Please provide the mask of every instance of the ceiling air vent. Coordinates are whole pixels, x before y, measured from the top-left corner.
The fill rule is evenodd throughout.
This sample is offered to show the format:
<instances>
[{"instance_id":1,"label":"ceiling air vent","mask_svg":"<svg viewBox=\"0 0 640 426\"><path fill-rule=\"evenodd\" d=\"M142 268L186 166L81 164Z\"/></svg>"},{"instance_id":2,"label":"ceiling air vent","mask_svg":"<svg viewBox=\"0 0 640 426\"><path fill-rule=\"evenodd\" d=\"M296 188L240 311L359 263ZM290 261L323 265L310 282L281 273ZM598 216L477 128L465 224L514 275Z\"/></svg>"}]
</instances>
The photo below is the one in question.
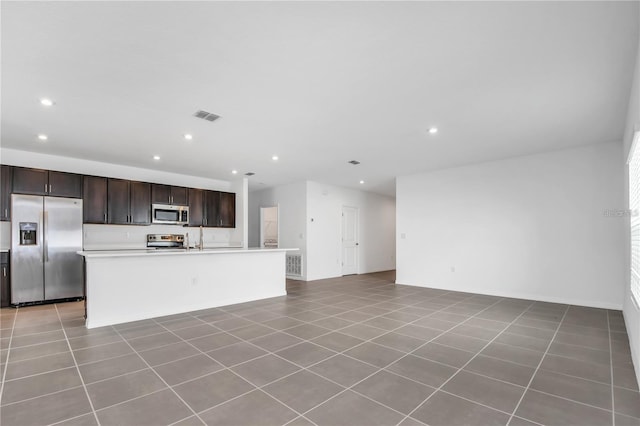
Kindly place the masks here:
<instances>
[{"instance_id":1,"label":"ceiling air vent","mask_svg":"<svg viewBox=\"0 0 640 426\"><path fill-rule=\"evenodd\" d=\"M208 111L198 110L194 115L195 117L203 119L212 122L220 118L220 116L212 113L206 112Z\"/></svg>"},{"instance_id":2,"label":"ceiling air vent","mask_svg":"<svg viewBox=\"0 0 640 426\"><path fill-rule=\"evenodd\" d=\"M248 172L244 174L247 176L252 176L256 174L253 172Z\"/></svg>"},{"instance_id":3,"label":"ceiling air vent","mask_svg":"<svg viewBox=\"0 0 640 426\"><path fill-rule=\"evenodd\" d=\"M353 165L359 165L360 163L360 162L356 160L352 160L347 163L349 163Z\"/></svg>"}]
</instances>

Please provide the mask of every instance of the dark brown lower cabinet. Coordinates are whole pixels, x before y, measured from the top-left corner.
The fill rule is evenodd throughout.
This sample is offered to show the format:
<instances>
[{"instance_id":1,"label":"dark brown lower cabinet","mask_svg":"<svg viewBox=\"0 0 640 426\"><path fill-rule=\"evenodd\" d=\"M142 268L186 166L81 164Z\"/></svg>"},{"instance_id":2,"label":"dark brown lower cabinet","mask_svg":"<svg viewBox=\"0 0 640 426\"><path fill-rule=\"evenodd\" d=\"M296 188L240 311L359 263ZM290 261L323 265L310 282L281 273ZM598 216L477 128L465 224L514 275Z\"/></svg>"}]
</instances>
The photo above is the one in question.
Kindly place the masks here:
<instances>
[{"instance_id":1,"label":"dark brown lower cabinet","mask_svg":"<svg viewBox=\"0 0 640 426\"><path fill-rule=\"evenodd\" d=\"M8 307L11 302L10 273L9 272L9 253L3 251L0 255L0 268L1 272L0 279L0 307Z\"/></svg>"}]
</instances>

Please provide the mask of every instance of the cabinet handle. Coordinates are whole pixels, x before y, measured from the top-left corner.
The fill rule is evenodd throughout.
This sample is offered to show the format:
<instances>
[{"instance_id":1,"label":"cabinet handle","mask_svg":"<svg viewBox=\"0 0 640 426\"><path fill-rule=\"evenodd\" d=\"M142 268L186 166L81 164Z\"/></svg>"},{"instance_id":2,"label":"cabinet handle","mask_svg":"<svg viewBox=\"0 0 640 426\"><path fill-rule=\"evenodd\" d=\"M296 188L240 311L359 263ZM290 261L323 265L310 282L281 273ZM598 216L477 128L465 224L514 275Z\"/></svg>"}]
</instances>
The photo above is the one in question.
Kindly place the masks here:
<instances>
[{"instance_id":1,"label":"cabinet handle","mask_svg":"<svg viewBox=\"0 0 640 426\"><path fill-rule=\"evenodd\" d=\"M1 268L3 269L3 276L6 277L7 275L7 268L5 267Z\"/></svg>"},{"instance_id":2,"label":"cabinet handle","mask_svg":"<svg viewBox=\"0 0 640 426\"><path fill-rule=\"evenodd\" d=\"M47 184L44 184L44 192L46 195L47 191Z\"/></svg>"},{"instance_id":3,"label":"cabinet handle","mask_svg":"<svg viewBox=\"0 0 640 426\"><path fill-rule=\"evenodd\" d=\"M52 186L53 185L49 184L49 193L52 193Z\"/></svg>"},{"instance_id":4,"label":"cabinet handle","mask_svg":"<svg viewBox=\"0 0 640 426\"><path fill-rule=\"evenodd\" d=\"M103 214L105 224L107 221L107 213L106 212L104 213Z\"/></svg>"},{"instance_id":5,"label":"cabinet handle","mask_svg":"<svg viewBox=\"0 0 640 426\"><path fill-rule=\"evenodd\" d=\"M8 210L9 209L5 208L5 214L4 214L7 219L8 217Z\"/></svg>"},{"instance_id":6,"label":"cabinet handle","mask_svg":"<svg viewBox=\"0 0 640 426\"><path fill-rule=\"evenodd\" d=\"M170 204L173 204L173 196L170 196Z\"/></svg>"}]
</instances>

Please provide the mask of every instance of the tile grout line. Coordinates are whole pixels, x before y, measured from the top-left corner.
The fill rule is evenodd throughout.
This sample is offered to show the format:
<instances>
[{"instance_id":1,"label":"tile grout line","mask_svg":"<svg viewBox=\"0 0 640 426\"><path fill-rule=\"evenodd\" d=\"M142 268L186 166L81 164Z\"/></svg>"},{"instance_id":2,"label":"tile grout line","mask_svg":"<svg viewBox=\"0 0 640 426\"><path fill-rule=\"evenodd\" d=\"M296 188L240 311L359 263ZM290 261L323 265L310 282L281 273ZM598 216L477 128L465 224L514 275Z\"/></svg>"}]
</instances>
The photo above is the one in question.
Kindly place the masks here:
<instances>
[{"instance_id":1,"label":"tile grout line","mask_svg":"<svg viewBox=\"0 0 640 426\"><path fill-rule=\"evenodd\" d=\"M18 313L20 308L16 308L14 316L13 321L11 332L9 339L9 345L7 349L7 357L5 362L4 369L2 376L2 379L0 385L0 406L4 395L4 388L7 371L8 370L9 358L11 354L11 344L15 328L15 321L16 323Z\"/></svg>"},{"instance_id":2,"label":"tile grout line","mask_svg":"<svg viewBox=\"0 0 640 426\"><path fill-rule=\"evenodd\" d=\"M341 352L332 351L337 353L314 363L306 367L291 361L275 353L270 351L266 354L256 358L237 364L238 365L250 362L269 355L275 356L300 368L300 369L260 386L258 386L241 376L230 368L225 366L225 368L243 380L258 388L260 390L278 402L289 408L294 412L306 418L305 414L311 411L321 405L343 393L349 390L375 403L385 407L398 413L401 415L406 415L369 397L351 389L358 384L381 371L387 366L383 367L374 366L376 371L348 387L340 384L309 369L309 368L321 363L329 359L342 354L343 355L361 362L363 362L342 353L353 348L372 341L372 340L381 336L375 336L353 347L346 349ZM284 379L301 371L304 370L321 378L336 384L344 389L326 400L312 407L303 413L301 414L270 394L265 390L263 388ZM227 403L245 395L253 391L253 390L235 397L202 411L202 412L207 411ZM462 300L443 307L439 310L442 310L460 303L474 296L475 295L470 295ZM477 315L493 306L503 300L502 298L473 315ZM307 339L301 339L304 340L287 347L291 347L306 342L311 344L315 344ZM241 341L264 350L264 349L251 342L241 338L239 338ZM423 344L423 346L441 335L447 333L444 331L438 335ZM205 355L217 362L217 361L207 353L200 351ZM336 330L329 330L329 332L324 334L329 334ZM381 330L386 332L382 334L390 333L391 331ZM404 356L398 359L400 359L410 354L407 352ZM393 312L404 308L400 308L389 312ZM394 360L388 365L392 364L398 360ZM404 324L397 328L403 327L408 324ZM377 317L389 314L385 313L386 314L378 315ZM353 324L343 327L344 328L351 326ZM282 348L277 351L283 350L287 348ZM473 316L466 319L465 321L473 317ZM319 335L313 338L321 337ZM206 375L213 374L214 373L210 373ZM419 320L419 318L413 321Z\"/></svg>"},{"instance_id":3,"label":"tile grout line","mask_svg":"<svg viewBox=\"0 0 640 426\"><path fill-rule=\"evenodd\" d=\"M609 315L609 311L607 309L607 319L608 339L609 347L610 369L611 391L611 408L612 422L612 426L616 426L615 415L615 409L614 384L613 361L613 356L611 336L610 321Z\"/></svg>"},{"instance_id":4,"label":"tile grout line","mask_svg":"<svg viewBox=\"0 0 640 426\"><path fill-rule=\"evenodd\" d=\"M391 362L383 367L375 366L365 362L367 364L376 367L377 369L374 373L370 374L358 381L347 387L342 385L311 370L307 370L311 373L325 379L344 387L345 389L313 407L303 413L304 415L342 394L348 391L351 391L382 406L386 407L404 416L406 415L373 399L354 390L353 388L364 381L383 370L390 365L395 363L406 356L410 355L410 352L406 352L403 356ZM308 366L311 367L337 355L343 355L358 361L363 362L344 353L345 352L366 343L375 343L371 341L381 336L376 336L346 350ZM500 299L485 308L471 317L467 318L465 321L483 312L501 301L503 299ZM435 339L446 333L446 331L442 331L441 333L429 340L424 342L420 347L421 347L429 343ZM467 299L474 296L472 295L462 300L442 308L443 309L458 304ZM270 382L270 384L281 380L287 377L286 376ZM387 332L383 334L391 333L393 330Z\"/></svg>"},{"instance_id":5,"label":"tile grout line","mask_svg":"<svg viewBox=\"0 0 640 426\"><path fill-rule=\"evenodd\" d=\"M85 392L90 407L98 426L101 424L98 418L92 401L90 397L83 377L79 369L79 367L69 341L66 334L66 330L62 326L62 330L71 356L82 386ZM63 325L60 316L58 309L57 304L54 304L55 309L59 319L61 326Z\"/></svg>"},{"instance_id":6,"label":"tile grout line","mask_svg":"<svg viewBox=\"0 0 640 426\"><path fill-rule=\"evenodd\" d=\"M377 298L366 298L365 300L369 301L371 304L370 306L362 305L355 307L351 305L353 308L349 310L343 312L330 315L324 314L322 315L326 315L324 319L335 317L339 317L341 314L352 311L358 311L359 309L363 309L367 307L372 307L375 305L380 305L386 309L390 306L387 304L396 304L397 308L381 314L375 316L371 318L368 318L346 326L342 328L344 328L357 323L363 323L368 321L374 318L383 317L393 312L402 311L409 308L414 307L413 305L404 306L400 303L398 303L394 300L402 298L406 300L408 296L404 295L403 296L392 298L388 300L381 300ZM248 313L249 309L244 310L229 311L225 311L221 309L221 311L230 315L233 317L243 319L250 322L254 324L260 325L260 323L254 319L248 318L252 315ZM405 320L401 323L403 324L398 327L390 330L377 327L373 325L368 325L379 329L384 333L382 335L396 331L401 328L414 322L419 320L421 318L417 318L417 319L411 322L403 322L407 320ZM447 309L452 306L460 303L465 304L469 302L469 298L475 296L471 294L469 296L462 300L451 304L442 306L438 311L439 311ZM466 318L465 320L459 323L452 323L451 327L444 331L440 331L440 335L444 334L448 332L470 319L471 318ZM216 328L214 324L206 322L206 321L198 317L192 316L194 315L189 315L184 318L190 319L189 318L197 320L203 324L207 324L212 326L212 327ZM312 342L308 339L300 339L300 341L289 346L294 346L303 342L307 342L315 345L322 346L324 345L318 343ZM233 331L247 326L238 327L228 331L220 329L219 333L223 333L233 335ZM314 322L322 321L322 319L312 320L314 321L306 320L300 320L295 318L302 323L305 323L315 325ZM426 315L421 315L414 312L405 312L408 314L413 314L417 316L423 317L427 317L433 314L437 311L433 311ZM265 307L255 306L254 308L258 311L260 311L255 313L257 314L260 312L269 312ZM240 338L238 342L244 342L253 346L258 346L251 341L245 340L247 339ZM266 336L274 334L279 332L283 332L287 334L285 330L273 329L273 332L267 334ZM311 307L317 311L318 311L331 305L326 305L323 303L318 303L326 306L316 307ZM334 332L340 333L340 328L338 329L328 329L327 333L323 334L324 335ZM323 298L326 300L330 300L338 296L332 295L326 295L328 296ZM281 316L276 318L284 318L290 317L286 314L275 314ZM362 344L374 340L381 336L376 336L371 339L365 341L361 343ZM309 312L315 312L312 310L308 309L300 311L300 313ZM385 406L387 406L379 402L367 397L363 395L366 398L370 399L376 403ZM448 292L441 295L430 298L430 299L434 299L452 292ZM179 336L177 336L181 341L189 343L186 340ZM413 304L416 305L426 301L421 300ZM294 419L290 421L294 421L301 416L306 419L303 415L299 415ZM243 363L239 363L234 365L226 368L228 369ZM263 386L266 386L281 379L281 378L269 383ZM176 331L187 328L190 327L183 327L176 329ZM407 354L411 354L412 351L403 350L403 352L407 352ZM403 335L411 338L415 338L414 336L408 335L403 334ZM216 350L221 349L230 345L226 345L219 348L214 349ZM337 353L341 353L349 350L353 348L348 348L343 351ZM198 349L199 352L204 354L208 356L208 354ZM331 381L332 380L322 377L324 376L318 375L324 379ZM139 357L140 353L136 350L134 350ZM299 299L303 303L307 300L303 299ZM318 361L318 363L326 361L326 359ZM269 393L263 390L265 393L273 398ZM458 312L452 312L450 313L459 315ZM374 366L380 372L380 367ZM390 373L403 377L396 373L390 372ZM421 307L415 306L416 309L422 309ZM259 336L253 339L254 340L264 336ZM480 313L476 313L471 317L474 317ZM204 376L211 374L215 374L215 372L209 373ZM205 337L203 336L193 337L193 339L200 337ZM170 344L168 345L161 345L160 347L172 345ZM159 347L148 349L151 350L159 348ZM383 293L380 291L379 293L381 297ZM306 368L298 365L300 367L305 370ZM282 350L286 348L280 348L277 350ZM478 325L479 328L485 328L479 325ZM328 293L333 290L327 290ZM345 295L349 295L349 293L344 293ZM198 325L192 325L193 328ZM380 345L384 347L388 347L389 346ZM260 348L260 350L265 350L264 348ZM326 348L332 351L334 349ZM278 355L274 355L281 358L283 358ZM269 353L273 353L274 352L266 351ZM288 362L292 362L291 361L284 359ZM429 311L428 307L425 311ZM455 349L461 350L463 349L456 348ZM139 326L144 328L144 325ZM148 337L146 336L138 336L141 337ZM123 340L128 343L126 339ZM168 361L168 363L175 361ZM478 375L483 376L482 373ZM313 364L308 367L314 366ZM297 413L294 409L293 412ZM234 313L238 311L240 313ZM536 328L535 326L530 328ZM521 335L525 337L527 335ZM521 349L527 349L523 348L519 347ZM371 365L369 364L365 362L365 364ZM135 329L136 327L130 328ZM170 331L175 331L173 330L167 330ZM250 362L251 360L245 361ZM128 372L124 375L129 374ZM127 402L126 400L122 403ZM429 328L428 326L424 328ZM434 331L439 331L438 329ZM320 337L317 336L313 338ZM468 337L473 337L472 335ZM513 346L511 345L507 344L509 346ZM447 346L446 344L442 346ZM113 357L112 359L118 357ZM360 362L364 362L359 360L358 360ZM433 360L432 360L434 362L438 362ZM509 361L501 360L507 362ZM98 360L94 362L99 362ZM478 374L477 372L473 374ZM211 408L210 406L207 410ZM337 354L332 355L336 356ZM355 392L359 394L358 392L354 391ZM407 303L406 301L403 303ZM504 332L504 328L502 331ZM296 365L298 364L292 363ZM482 309L485 310L486 308ZM162 326L165 328L167 327ZM478 402L473 401L476 403ZM192 380L198 380L197 379ZM357 296L352 296L355 297ZM178 320L180 319L175 319ZM354 336L349 336L352 337ZM82 348L85 349L87 348ZM394 349L396 348L391 348ZM344 355L347 356L349 355ZM414 355L417 356L419 355ZM187 358L189 357L184 357ZM313 373L316 374L318 373ZM109 379L104 379L107 380ZM421 382L416 382L419 383ZM132 398L135 399L137 398ZM282 404L285 405L287 404ZM479 404L482 405L484 404ZM107 408L109 407L104 407Z\"/></svg>"},{"instance_id":7,"label":"tile grout line","mask_svg":"<svg viewBox=\"0 0 640 426\"><path fill-rule=\"evenodd\" d=\"M509 426L524 398L524 397L529 390L532 383L538 373L543 362L547 355L549 350L555 339L564 321L569 310L571 305L568 305L565 310L561 319L545 351L528 383L526 388L512 412L508 422L507 421L507 426Z\"/></svg>"},{"instance_id":8,"label":"tile grout line","mask_svg":"<svg viewBox=\"0 0 640 426\"><path fill-rule=\"evenodd\" d=\"M204 424L206 424L193 409L183 399L165 380L155 369L150 366L150 365L128 341L122 336L118 330L114 330L125 342L142 361L173 393L198 419ZM165 389L161 389L156 392L164 390ZM123 403L128 401L122 401ZM148 395L143 395L143 397ZM132 399L137 399L136 397Z\"/></svg>"},{"instance_id":9,"label":"tile grout line","mask_svg":"<svg viewBox=\"0 0 640 426\"><path fill-rule=\"evenodd\" d=\"M221 405L227 402L258 390L265 394L276 401L289 409L297 415L293 420L303 415L299 412L271 395L261 388L265 386L269 384L269 383L262 386L258 386L240 375L228 367L216 360L206 352L203 351L187 341L183 339L172 331L167 329L167 331L171 333L200 352L200 354L204 355L223 367L222 369L212 372L206 374L190 380L179 383L173 386L178 386L183 383L201 378L218 372L227 370L228 371L255 388L253 389L215 406ZM199 415L198 413L202 413L216 407L210 407L204 410L197 412L185 401L180 397L181 401L191 409L195 413L199 420L206 424ZM242 342L249 343L249 342L234 335ZM172 386L170 386L174 393L179 396ZM162 324L154 320L159 325L166 329ZM258 359L273 353L269 352ZM296 370L293 374L294 374L301 370ZM254 361L252 359L244 362ZM242 362L237 365L243 364Z\"/></svg>"},{"instance_id":10,"label":"tile grout line","mask_svg":"<svg viewBox=\"0 0 640 426\"><path fill-rule=\"evenodd\" d=\"M445 381L428 397L413 409L402 421L407 420L417 410L422 406L434 395L439 391L442 390L447 383L456 376L469 364L485 349L497 339L501 335L502 335L507 328L512 325L534 306L536 302L531 300L531 303L518 315L512 320L504 330L499 333L478 351L476 352L474 356L470 359ZM505 297L495 304L507 299ZM489 407L494 410L499 411L492 407ZM477 404L479 402L472 401ZM400 425L401 422L397 424Z\"/></svg>"}]
</instances>

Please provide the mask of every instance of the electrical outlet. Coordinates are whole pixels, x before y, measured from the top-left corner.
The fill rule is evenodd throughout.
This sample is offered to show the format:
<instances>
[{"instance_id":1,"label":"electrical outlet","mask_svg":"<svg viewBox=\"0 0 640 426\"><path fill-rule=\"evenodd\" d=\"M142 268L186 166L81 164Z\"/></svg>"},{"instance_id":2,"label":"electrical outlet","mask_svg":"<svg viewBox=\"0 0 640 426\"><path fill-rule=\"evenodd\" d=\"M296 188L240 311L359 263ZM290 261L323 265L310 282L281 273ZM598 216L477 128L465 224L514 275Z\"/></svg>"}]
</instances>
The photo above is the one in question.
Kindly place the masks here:
<instances>
[{"instance_id":1,"label":"electrical outlet","mask_svg":"<svg viewBox=\"0 0 640 426\"><path fill-rule=\"evenodd\" d=\"M191 280L191 284L192 286L196 286L198 283L198 279L197 277L193 277Z\"/></svg>"},{"instance_id":2,"label":"electrical outlet","mask_svg":"<svg viewBox=\"0 0 640 426\"><path fill-rule=\"evenodd\" d=\"M455 267L453 266L452 265L450 269L452 273L455 272Z\"/></svg>"},{"instance_id":3,"label":"electrical outlet","mask_svg":"<svg viewBox=\"0 0 640 426\"><path fill-rule=\"evenodd\" d=\"M406 235L405 233L401 233L400 236L401 239L406 239Z\"/></svg>"}]
</instances>

